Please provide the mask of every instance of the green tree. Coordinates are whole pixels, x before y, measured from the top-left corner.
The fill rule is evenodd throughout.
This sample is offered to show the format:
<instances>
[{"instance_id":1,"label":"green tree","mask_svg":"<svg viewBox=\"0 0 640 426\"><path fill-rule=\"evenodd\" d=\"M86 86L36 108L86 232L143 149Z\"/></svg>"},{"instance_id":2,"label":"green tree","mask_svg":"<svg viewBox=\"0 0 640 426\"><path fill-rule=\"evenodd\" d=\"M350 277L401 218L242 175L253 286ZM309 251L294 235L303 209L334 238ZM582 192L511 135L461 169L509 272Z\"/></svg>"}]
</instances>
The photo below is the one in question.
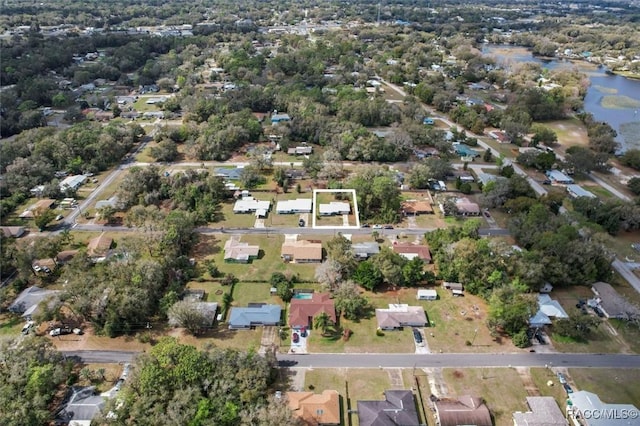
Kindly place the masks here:
<instances>
[{"instance_id":1,"label":"green tree","mask_svg":"<svg viewBox=\"0 0 640 426\"><path fill-rule=\"evenodd\" d=\"M40 231L44 231L49 223L55 218L56 214L53 210L49 209L44 209L34 213L34 223Z\"/></svg>"},{"instance_id":2,"label":"green tree","mask_svg":"<svg viewBox=\"0 0 640 426\"><path fill-rule=\"evenodd\" d=\"M404 264L402 268L403 285L408 286L415 286L419 285L422 281L424 277L424 261L418 257L415 257Z\"/></svg>"},{"instance_id":3,"label":"green tree","mask_svg":"<svg viewBox=\"0 0 640 426\"><path fill-rule=\"evenodd\" d=\"M586 315L572 314L567 318L554 321L553 332L561 336L568 337L576 341L587 341L593 329L597 328L601 321L598 317Z\"/></svg>"},{"instance_id":4,"label":"green tree","mask_svg":"<svg viewBox=\"0 0 640 426\"><path fill-rule=\"evenodd\" d=\"M330 317L326 312L322 312L315 316L313 320L313 324L315 329L320 329L323 336L326 335L328 328L333 325Z\"/></svg>"},{"instance_id":5,"label":"green tree","mask_svg":"<svg viewBox=\"0 0 640 426\"><path fill-rule=\"evenodd\" d=\"M345 281L340 283L339 283L332 293L333 294L336 311L342 314L346 318L350 320L357 320L363 315L364 315L369 306L368 300L363 296L361 295L357 285L351 281Z\"/></svg>"},{"instance_id":6,"label":"green tree","mask_svg":"<svg viewBox=\"0 0 640 426\"><path fill-rule=\"evenodd\" d=\"M383 281L383 277L379 270L376 268L370 260L367 260L359 263L352 277L354 281L360 285L364 288L370 291L375 291L376 288L381 285Z\"/></svg>"},{"instance_id":7,"label":"green tree","mask_svg":"<svg viewBox=\"0 0 640 426\"><path fill-rule=\"evenodd\" d=\"M199 333L202 329L207 327L212 321L199 307L197 303L189 300L183 300L177 302L170 307L167 313L170 325L184 328L193 335Z\"/></svg>"}]
</instances>

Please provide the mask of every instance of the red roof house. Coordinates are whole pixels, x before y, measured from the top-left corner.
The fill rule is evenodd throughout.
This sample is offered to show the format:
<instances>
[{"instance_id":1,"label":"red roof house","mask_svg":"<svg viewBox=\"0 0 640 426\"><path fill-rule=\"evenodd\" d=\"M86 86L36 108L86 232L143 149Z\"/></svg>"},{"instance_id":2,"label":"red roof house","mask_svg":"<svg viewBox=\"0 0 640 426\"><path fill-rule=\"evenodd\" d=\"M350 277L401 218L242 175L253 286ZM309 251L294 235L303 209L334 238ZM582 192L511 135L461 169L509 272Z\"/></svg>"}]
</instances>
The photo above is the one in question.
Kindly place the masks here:
<instances>
[{"instance_id":1,"label":"red roof house","mask_svg":"<svg viewBox=\"0 0 640 426\"><path fill-rule=\"evenodd\" d=\"M295 297L291 299L289 313L289 324L292 328L301 327L311 327L313 318L324 311L335 324L336 320L336 314L334 302L328 293L312 293L310 298L299 298Z\"/></svg>"}]
</instances>

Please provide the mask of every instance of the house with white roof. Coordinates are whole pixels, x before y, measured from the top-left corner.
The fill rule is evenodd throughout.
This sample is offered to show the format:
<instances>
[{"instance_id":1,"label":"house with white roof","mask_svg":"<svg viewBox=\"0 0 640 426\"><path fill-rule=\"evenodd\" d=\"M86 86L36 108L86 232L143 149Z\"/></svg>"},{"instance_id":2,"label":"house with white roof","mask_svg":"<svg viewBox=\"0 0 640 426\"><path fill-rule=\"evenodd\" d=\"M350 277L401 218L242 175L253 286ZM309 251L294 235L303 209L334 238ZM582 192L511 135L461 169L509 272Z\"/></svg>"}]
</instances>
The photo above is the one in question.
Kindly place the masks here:
<instances>
[{"instance_id":1,"label":"house with white roof","mask_svg":"<svg viewBox=\"0 0 640 426\"><path fill-rule=\"evenodd\" d=\"M250 196L244 197L236 201L233 208L233 213L240 214L255 213L256 217L265 217L270 209L271 201L264 201L258 200Z\"/></svg>"},{"instance_id":2,"label":"house with white roof","mask_svg":"<svg viewBox=\"0 0 640 426\"><path fill-rule=\"evenodd\" d=\"M327 204L319 204L319 212L320 216L325 216L340 215L349 214L351 211L351 207L349 202L343 202L333 201Z\"/></svg>"},{"instance_id":3,"label":"house with white roof","mask_svg":"<svg viewBox=\"0 0 640 426\"><path fill-rule=\"evenodd\" d=\"M75 175L73 176L69 176L59 183L59 187L62 192L68 189L76 190L87 180L87 176L83 175Z\"/></svg>"},{"instance_id":4,"label":"house with white roof","mask_svg":"<svg viewBox=\"0 0 640 426\"><path fill-rule=\"evenodd\" d=\"M567 191L571 197L576 198L580 197L597 198L594 194L586 190L579 185L575 184L570 184L566 186L567 190Z\"/></svg>"},{"instance_id":5,"label":"house with white roof","mask_svg":"<svg viewBox=\"0 0 640 426\"><path fill-rule=\"evenodd\" d=\"M312 199L297 199L293 200L282 200L278 201L276 208L276 214L289 214L308 213L312 213Z\"/></svg>"},{"instance_id":6,"label":"house with white roof","mask_svg":"<svg viewBox=\"0 0 640 426\"><path fill-rule=\"evenodd\" d=\"M637 419L640 418L640 409L631 404L612 404L603 402L596 394L586 391L579 391L568 394L567 417L571 420L573 424L578 424L586 426L625 426L637 424Z\"/></svg>"},{"instance_id":7,"label":"house with white roof","mask_svg":"<svg viewBox=\"0 0 640 426\"><path fill-rule=\"evenodd\" d=\"M538 299L539 309L536 314L529 319L529 325L533 328L540 328L546 325L552 324L552 319L563 319L568 318L568 315L557 300L553 300L548 294L538 294Z\"/></svg>"},{"instance_id":8,"label":"house with white roof","mask_svg":"<svg viewBox=\"0 0 640 426\"><path fill-rule=\"evenodd\" d=\"M551 180L552 184L562 184L566 185L573 184L574 180L568 176L561 172L557 170L550 170L545 173L549 180Z\"/></svg>"}]
</instances>

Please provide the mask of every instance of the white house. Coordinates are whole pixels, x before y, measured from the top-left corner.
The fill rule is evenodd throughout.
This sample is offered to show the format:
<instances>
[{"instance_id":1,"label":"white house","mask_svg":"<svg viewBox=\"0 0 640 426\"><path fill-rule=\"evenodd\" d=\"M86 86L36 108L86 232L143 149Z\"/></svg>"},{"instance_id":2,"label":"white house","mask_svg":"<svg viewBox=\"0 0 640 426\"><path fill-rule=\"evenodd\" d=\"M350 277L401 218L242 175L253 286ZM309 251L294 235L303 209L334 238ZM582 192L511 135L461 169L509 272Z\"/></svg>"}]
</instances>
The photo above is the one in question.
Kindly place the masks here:
<instances>
[{"instance_id":1,"label":"white house","mask_svg":"<svg viewBox=\"0 0 640 426\"><path fill-rule=\"evenodd\" d=\"M345 214L349 214L351 210L350 203L346 202L338 202L334 201L327 204L319 204L319 214L322 216L341 215Z\"/></svg>"},{"instance_id":2,"label":"white house","mask_svg":"<svg viewBox=\"0 0 640 426\"><path fill-rule=\"evenodd\" d=\"M567 188L567 192L574 198L584 197L593 198L598 198L594 194L586 190L579 185L575 184L570 184L565 188Z\"/></svg>"},{"instance_id":3,"label":"white house","mask_svg":"<svg viewBox=\"0 0 640 426\"><path fill-rule=\"evenodd\" d=\"M270 208L270 201L263 201L257 200L252 197L244 197L241 199L237 200L234 206L233 210L235 214L242 213L254 213L258 217L262 217L266 216Z\"/></svg>"},{"instance_id":4,"label":"white house","mask_svg":"<svg viewBox=\"0 0 640 426\"><path fill-rule=\"evenodd\" d=\"M419 289L417 292L416 300L436 300L437 298L437 291L434 289Z\"/></svg>"},{"instance_id":5,"label":"white house","mask_svg":"<svg viewBox=\"0 0 640 426\"><path fill-rule=\"evenodd\" d=\"M59 187L62 192L68 189L76 190L87 180L87 176L83 175L75 175L73 176L69 176L59 183Z\"/></svg>"},{"instance_id":6,"label":"white house","mask_svg":"<svg viewBox=\"0 0 640 426\"><path fill-rule=\"evenodd\" d=\"M276 214L288 214L307 213L311 213L312 209L312 199L296 199L294 200L284 200L278 201L276 208Z\"/></svg>"}]
</instances>

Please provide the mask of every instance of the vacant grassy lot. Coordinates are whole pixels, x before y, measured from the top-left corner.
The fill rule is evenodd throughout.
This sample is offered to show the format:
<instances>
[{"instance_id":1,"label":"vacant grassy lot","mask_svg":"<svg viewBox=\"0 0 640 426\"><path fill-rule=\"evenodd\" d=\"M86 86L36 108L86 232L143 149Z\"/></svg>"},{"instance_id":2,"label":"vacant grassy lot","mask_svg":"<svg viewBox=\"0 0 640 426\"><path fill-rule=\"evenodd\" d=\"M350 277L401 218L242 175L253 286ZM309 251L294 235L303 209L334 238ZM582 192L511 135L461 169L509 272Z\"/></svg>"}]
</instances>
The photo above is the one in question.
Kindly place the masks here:
<instances>
[{"instance_id":1,"label":"vacant grassy lot","mask_svg":"<svg viewBox=\"0 0 640 426\"><path fill-rule=\"evenodd\" d=\"M508 368L474 368L472 369L444 369L443 374L452 396L469 395L480 396L485 400L490 411L494 417L496 426L507 426L513 424L512 415L513 411L526 411L526 393L521 379L515 370Z\"/></svg>"},{"instance_id":2,"label":"vacant grassy lot","mask_svg":"<svg viewBox=\"0 0 640 426\"><path fill-rule=\"evenodd\" d=\"M338 391L342 397L343 418L346 425L358 425L358 414L348 414L347 409L357 410L357 400L383 400L384 396L383 392L388 389L391 389L391 383L387 371L379 369L341 369L314 369L306 372L305 381L305 390L316 389L318 393L325 389L332 389ZM411 385L405 383L405 388L409 388ZM349 421L348 416L352 416Z\"/></svg>"},{"instance_id":3,"label":"vacant grassy lot","mask_svg":"<svg viewBox=\"0 0 640 426\"><path fill-rule=\"evenodd\" d=\"M640 407L640 373L640 368L636 369L599 369L591 368L575 369L571 368L569 373L579 390L586 390L597 394L605 402L610 403L633 404L637 407Z\"/></svg>"},{"instance_id":4,"label":"vacant grassy lot","mask_svg":"<svg viewBox=\"0 0 640 426\"><path fill-rule=\"evenodd\" d=\"M0 316L0 336L7 335L18 335L26 322L25 320L16 315L6 313L2 313Z\"/></svg>"},{"instance_id":5,"label":"vacant grassy lot","mask_svg":"<svg viewBox=\"0 0 640 426\"><path fill-rule=\"evenodd\" d=\"M434 326L425 330L426 339L432 352L514 352L522 350L512 345L510 339L495 339L491 337L488 329L485 324L487 317L487 303L479 297L467 294L463 297L453 297L450 291L441 288L437 288L439 299L434 301L416 301L414 293L414 300L410 303L411 296L406 297L406 303L419 304L425 307L431 321ZM468 346L467 341L473 344Z\"/></svg>"}]
</instances>

